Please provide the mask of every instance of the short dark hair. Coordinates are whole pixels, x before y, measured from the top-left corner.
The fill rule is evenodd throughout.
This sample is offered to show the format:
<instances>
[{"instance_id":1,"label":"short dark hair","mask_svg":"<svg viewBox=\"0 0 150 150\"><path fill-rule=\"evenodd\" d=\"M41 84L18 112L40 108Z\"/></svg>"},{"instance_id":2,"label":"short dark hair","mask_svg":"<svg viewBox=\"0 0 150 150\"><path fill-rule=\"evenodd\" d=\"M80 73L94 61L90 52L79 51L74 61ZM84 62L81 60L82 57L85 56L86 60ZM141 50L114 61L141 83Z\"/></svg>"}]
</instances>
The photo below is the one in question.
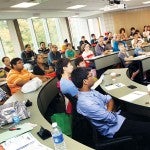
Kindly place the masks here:
<instances>
[{"instance_id":1,"label":"short dark hair","mask_svg":"<svg viewBox=\"0 0 150 150\"><path fill-rule=\"evenodd\" d=\"M6 61L5 60L5 58L10 58L6 56L2 58L2 62Z\"/></svg>"},{"instance_id":2,"label":"short dark hair","mask_svg":"<svg viewBox=\"0 0 150 150\"><path fill-rule=\"evenodd\" d=\"M30 44L26 44L25 47L26 49L29 45L30 47Z\"/></svg>"},{"instance_id":3,"label":"short dark hair","mask_svg":"<svg viewBox=\"0 0 150 150\"><path fill-rule=\"evenodd\" d=\"M133 27L131 27L130 30L135 30L135 28Z\"/></svg>"},{"instance_id":4,"label":"short dark hair","mask_svg":"<svg viewBox=\"0 0 150 150\"><path fill-rule=\"evenodd\" d=\"M65 38L64 43L68 43L68 40L66 39Z\"/></svg>"},{"instance_id":5,"label":"short dark hair","mask_svg":"<svg viewBox=\"0 0 150 150\"><path fill-rule=\"evenodd\" d=\"M123 30L125 33L125 28L120 28L119 33L121 34Z\"/></svg>"},{"instance_id":6,"label":"short dark hair","mask_svg":"<svg viewBox=\"0 0 150 150\"><path fill-rule=\"evenodd\" d=\"M70 59L66 58L61 58L61 60L60 58L56 64L56 74L59 80L60 80L62 75L64 72L63 67L67 67L67 66L70 61Z\"/></svg>"},{"instance_id":7,"label":"short dark hair","mask_svg":"<svg viewBox=\"0 0 150 150\"><path fill-rule=\"evenodd\" d=\"M45 42L40 42L40 45L44 43L45 45Z\"/></svg>"},{"instance_id":8,"label":"short dark hair","mask_svg":"<svg viewBox=\"0 0 150 150\"><path fill-rule=\"evenodd\" d=\"M86 80L88 76L90 71L92 70L89 68L84 67L80 67L78 68L77 68L74 70L73 71L71 74L71 78L73 83L74 83L77 88L82 88L83 86L83 81L85 78Z\"/></svg>"},{"instance_id":9,"label":"short dark hair","mask_svg":"<svg viewBox=\"0 0 150 150\"><path fill-rule=\"evenodd\" d=\"M75 59L74 63L76 67L82 62L84 61L83 57L79 57Z\"/></svg>"},{"instance_id":10,"label":"short dark hair","mask_svg":"<svg viewBox=\"0 0 150 150\"><path fill-rule=\"evenodd\" d=\"M139 33L136 32L132 35L134 36Z\"/></svg>"},{"instance_id":11,"label":"short dark hair","mask_svg":"<svg viewBox=\"0 0 150 150\"><path fill-rule=\"evenodd\" d=\"M81 40L83 38L85 38L85 36L81 36Z\"/></svg>"},{"instance_id":12,"label":"short dark hair","mask_svg":"<svg viewBox=\"0 0 150 150\"><path fill-rule=\"evenodd\" d=\"M91 34L91 37L95 36L95 34Z\"/></svg>"},{"instance_id":13,"label":"short dark hair","mask_svg":"<svg viewBox=\"0 0 150 150\"><path fill-rule=\"evenodd\" d=\"M21 58L17 57L15 58L13 58L10 62L12 68L14 68L13 65L16 65L19 60L23 60Z\"/></svg>"}]
</instances>

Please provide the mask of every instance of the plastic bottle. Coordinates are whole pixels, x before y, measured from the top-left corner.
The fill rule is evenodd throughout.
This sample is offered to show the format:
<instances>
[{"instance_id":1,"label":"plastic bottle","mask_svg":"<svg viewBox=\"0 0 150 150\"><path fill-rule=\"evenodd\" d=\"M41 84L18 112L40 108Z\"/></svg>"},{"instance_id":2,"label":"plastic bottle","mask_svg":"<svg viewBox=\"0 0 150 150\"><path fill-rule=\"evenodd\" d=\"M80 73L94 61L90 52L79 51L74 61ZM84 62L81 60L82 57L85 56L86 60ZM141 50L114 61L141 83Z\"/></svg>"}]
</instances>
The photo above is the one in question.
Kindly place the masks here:
<instances>
[{"instance_id":1,"label":"plastic bottle","mask_svg":"<svg viewBox=\"0 0 150 150\"><path fill-rule=\"evenodd\" d=\"M13 118L13 122L15 125L19 124L20 120L20 119L16 112L14 110L13 114L12 118L13 116L12 120Z\"/></svg>"},{"instance_id":2,"label":"plastic bottle","mask_svg":"<svg viewBox=\"0 0 150 150\"><path fill-rule=\"evenodd\" d=\"M52 129L53 127L52 135L54 143L55 150L67 150L66 147L63 136L61 129L59 128L56 122L55 122L53 123L52 124Z\"/></svg>"}]
</instances>

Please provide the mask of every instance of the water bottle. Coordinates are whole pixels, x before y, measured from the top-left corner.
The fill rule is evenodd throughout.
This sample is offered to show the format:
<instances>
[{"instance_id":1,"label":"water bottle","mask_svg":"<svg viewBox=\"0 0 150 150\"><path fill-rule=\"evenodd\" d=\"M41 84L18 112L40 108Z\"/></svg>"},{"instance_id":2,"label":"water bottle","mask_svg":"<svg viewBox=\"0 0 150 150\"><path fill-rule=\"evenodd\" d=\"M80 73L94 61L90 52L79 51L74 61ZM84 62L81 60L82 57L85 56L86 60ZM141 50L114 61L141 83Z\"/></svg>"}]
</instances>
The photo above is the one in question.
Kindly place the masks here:
<instances>
[{"instance_id":1,"label":"water bottle","mask_svg":"<svg viewBox=\"0 0 150 150\"><path fill-rule=\"evenodd\" d=\"M56 122L52 123L53 132L52 130L52 136L54 143L55 150L66 150L66 146L64 140L63 135L61 130L58 126Z\"/></svg>"},{"instance_id":2,"label":"water bottle","mask_svg":"<svg viewBox=\"0 0 150 150\"><path fill-rule=\"evenodd\" d=\"M12 118L13 122L15 125L19 124L20 120L20 119L16 112L14 110Z\"/></svg>"}]
</instances>

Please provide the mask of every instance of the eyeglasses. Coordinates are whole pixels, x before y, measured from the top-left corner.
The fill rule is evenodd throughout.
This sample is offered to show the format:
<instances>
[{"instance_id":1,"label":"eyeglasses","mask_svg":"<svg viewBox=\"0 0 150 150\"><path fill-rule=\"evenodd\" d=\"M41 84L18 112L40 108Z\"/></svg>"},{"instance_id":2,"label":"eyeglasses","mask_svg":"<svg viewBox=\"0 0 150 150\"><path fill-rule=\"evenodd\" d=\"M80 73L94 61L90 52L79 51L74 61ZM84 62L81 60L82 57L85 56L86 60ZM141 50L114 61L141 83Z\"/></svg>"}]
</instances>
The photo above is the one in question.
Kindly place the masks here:
<instances>
[{"instance_id":1,"label":"eyeglasses","mask_svg":"<svg viewBox=\"0 0 150 150\"><path fill-rule=\"evenodd\" d=\"M91 73L86 77L88 78L93 77L93 74Z\"/></svg>"},{"instance_id":2,"label":"eyeglasses","mask_svg":"<svg viewBox=\"0 0 150 150\"><path fill-rule=\"evenodd\" d=\"M53 48L57 48L59 47L55 47Z\"/></svg>"}]
</instances>

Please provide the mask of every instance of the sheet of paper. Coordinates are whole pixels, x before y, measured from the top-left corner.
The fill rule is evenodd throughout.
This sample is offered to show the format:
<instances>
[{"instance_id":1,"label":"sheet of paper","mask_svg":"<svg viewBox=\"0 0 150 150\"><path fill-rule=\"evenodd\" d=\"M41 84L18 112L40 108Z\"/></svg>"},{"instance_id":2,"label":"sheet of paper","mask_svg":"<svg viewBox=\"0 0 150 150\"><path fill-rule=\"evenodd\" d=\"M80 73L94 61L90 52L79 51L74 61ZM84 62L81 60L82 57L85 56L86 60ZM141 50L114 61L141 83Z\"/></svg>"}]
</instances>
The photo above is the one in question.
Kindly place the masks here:
<instances>
[{"instance_id":1,"label":"sheet of paper","mask_svg":"<svg viewBox=\"0 0 150 150\"><path fill-rule=\"evenodd\" d=\"M105 75L100 75L102 76L98 79L100 80L97 80L91 88L91 89L95 89L97 87L102 83L104 76Z\"/></svg>"},{"instance_id":2,"label":"sheet of paper","mask_svg":"<svg viewBox=\"0 0 150 150\"><path fill-rule=\"evenodd\" d=\"M131 102L143 96L149 94L146 92L139 91L135 91L131 93L120 98L121 99L126 101Z\"/></svg>"},{"instance_id":3,"label":"sheet of paper","mask_svg":"<svg viewBox=\"0 0 150 150\"><path fill-rule=\"evenodd\" d=\"M126 86L124 84L120 83L114 83L116 84L105 85L106 90L111 90L123 87L124 86Z\"/></svg>"},{"instance_id":4,"label":"sheet of paper","mask_svg":"<svg viewBox=\"0 0 150 150\"><path fill-rule=\"evenodd\" d=\"M19 130L8 131L10 130L8 129L4 132L0 134L0 143L1 143L11 138L22 134L33 129L34 127L34 125L29 123L23 123L25 124L20 124L16 127L18 128L22 128ZM5 126L4 128L6 129Z\"/></svg>"},{"instance_id":5,"label":"sheet of paper","mask_svg":"<svg viewBox=\"0 0 150 150\"><path fill-rule=\"evenodd\" d=\"M8 140L4 143L2 144L5 149L6 150L52 150L52 149L42 144L29 132L24 134L23 134L17 137L12 138Z\"/></svg>"}]
</instances>

